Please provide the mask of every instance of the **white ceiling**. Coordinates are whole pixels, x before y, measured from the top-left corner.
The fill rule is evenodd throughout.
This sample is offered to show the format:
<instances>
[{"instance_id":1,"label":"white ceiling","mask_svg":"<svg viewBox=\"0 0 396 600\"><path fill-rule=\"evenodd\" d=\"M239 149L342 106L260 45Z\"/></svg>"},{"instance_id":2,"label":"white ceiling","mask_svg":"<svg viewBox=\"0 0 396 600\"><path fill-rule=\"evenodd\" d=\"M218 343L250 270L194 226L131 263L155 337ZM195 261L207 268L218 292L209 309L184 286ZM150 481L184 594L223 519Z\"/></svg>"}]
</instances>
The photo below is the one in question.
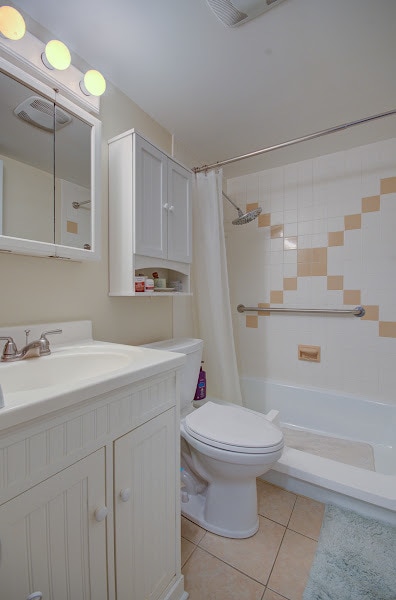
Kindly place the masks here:
<instances>
[{"instance_id":1,"label":"white ceiling","mask_svg":"<svg viewBox=\"0 0 396 600\"><path fill-rule=\"evenodd\" d=\"M237 28L228 29L218 21L204 0L69 0L61 2L52 0L17 0L13 3L68 45L70 49L102 73L189 149L203 163L212 163L356 119L396 108L396 0L286 0L259 17Z\"/></svg>"}]
</instances>

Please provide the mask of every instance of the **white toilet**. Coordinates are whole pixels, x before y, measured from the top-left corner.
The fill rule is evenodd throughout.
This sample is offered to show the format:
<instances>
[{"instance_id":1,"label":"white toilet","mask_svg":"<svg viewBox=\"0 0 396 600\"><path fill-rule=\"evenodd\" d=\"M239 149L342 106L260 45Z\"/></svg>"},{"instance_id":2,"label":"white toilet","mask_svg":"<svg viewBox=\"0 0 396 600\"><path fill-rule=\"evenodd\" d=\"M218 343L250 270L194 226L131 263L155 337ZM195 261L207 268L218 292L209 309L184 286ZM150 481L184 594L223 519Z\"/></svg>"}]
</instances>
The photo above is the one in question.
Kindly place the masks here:
<instances>
[{"instance_id":1,"label":"white toilet","mask_svg":"<svg viewBox=\"0 0 396 600\"><path fill-rule=\"evenodd\" d=\"M201 362L203 346L202 340L187 338L167 340L145 345L148 347L183 353L187 358L181 377L181 464L184 469L183 477L186 487L182 496L181 512L189 519L206 529L222 536L234 538L246 538L257 532L258 526L256 478L268 471L281 456L284 444L282 431L270 421L278 413L272 410L269 416L232 404L209 401L195 410L192 405Z\"/></svg>"}]
</instances>

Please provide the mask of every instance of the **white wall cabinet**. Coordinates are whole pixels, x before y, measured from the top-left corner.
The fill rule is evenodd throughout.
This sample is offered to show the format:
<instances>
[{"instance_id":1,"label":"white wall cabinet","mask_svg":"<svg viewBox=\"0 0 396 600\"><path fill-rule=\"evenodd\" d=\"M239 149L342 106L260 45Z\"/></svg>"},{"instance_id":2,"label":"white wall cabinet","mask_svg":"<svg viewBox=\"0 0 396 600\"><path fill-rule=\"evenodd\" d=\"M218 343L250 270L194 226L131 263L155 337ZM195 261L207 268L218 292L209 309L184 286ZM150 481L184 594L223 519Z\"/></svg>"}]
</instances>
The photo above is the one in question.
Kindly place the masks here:
<instances>
[{"instance_id":1,"label":"white wall cabinet","mask_svg":"<svg viewBox=\"0 0 396 600\"><path fill-rule=\"evenodd\" d=\"M33 421L0 432L0 597L15 600L25 600L35 592L41 592L43 600L83 599L88 600L184 600L188 597L184 590L180 561L180 530L178 402L179 370L168 366L164 372L101 395Z\"/></svg>"},{"instance_id":2,"label":"white wall cabinet","mask_svg":"<svg viewBox=\"0 0 396 600\"><path fill-rule=\"evenodd\" d=\"M139 272L149 275L155 270L169 281L173 279L182 281L184 294L190 292L190 265L192 257L191 186L191 172L168 156L135 131L131 130L109 141L109 241L110 269L110 295L135 295L134 286L134 276Z\"/></svg>"}]
</instances>

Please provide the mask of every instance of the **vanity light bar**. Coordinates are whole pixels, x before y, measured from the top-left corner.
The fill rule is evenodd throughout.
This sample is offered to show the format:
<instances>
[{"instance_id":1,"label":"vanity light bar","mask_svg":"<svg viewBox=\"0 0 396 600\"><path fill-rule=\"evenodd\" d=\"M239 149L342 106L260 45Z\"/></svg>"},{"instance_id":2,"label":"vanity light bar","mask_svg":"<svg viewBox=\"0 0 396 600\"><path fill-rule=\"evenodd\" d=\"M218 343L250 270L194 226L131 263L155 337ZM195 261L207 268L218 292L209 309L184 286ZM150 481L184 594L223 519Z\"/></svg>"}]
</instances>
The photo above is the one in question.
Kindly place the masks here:
<instances>
[{"instance_id":1,"label":"vanity light bar","mask_svg":"<svg viewBox=\"0 0 396 600\"><path fill-rule=\"evenodd\" d=\"M71 100L82 106L91 112L98 114L100 102L99 96L93 95L87 95L82 90L79 83L84 80L84 74L71 64L68 68L61 70L55 68L51 70L43 63L42 56L45 52L45 44L27 31L25 35L16 42L13 40L0 36L0 56L10 59L10 57L18 62L18 66L28 68L30 73L38 78L45 83L63 94Z\"/></svg>"}]
</instances>

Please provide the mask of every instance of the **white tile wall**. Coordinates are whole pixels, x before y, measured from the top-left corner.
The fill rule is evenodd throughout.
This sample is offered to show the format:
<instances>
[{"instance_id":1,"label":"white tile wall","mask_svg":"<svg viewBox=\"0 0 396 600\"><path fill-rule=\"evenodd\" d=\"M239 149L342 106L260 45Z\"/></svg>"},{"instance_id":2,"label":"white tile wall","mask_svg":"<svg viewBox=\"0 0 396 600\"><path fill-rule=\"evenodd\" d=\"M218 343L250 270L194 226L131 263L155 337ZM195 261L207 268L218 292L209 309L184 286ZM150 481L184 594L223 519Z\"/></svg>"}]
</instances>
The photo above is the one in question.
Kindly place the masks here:
<instances>
[{"instance_id":1,"label":"white tile wall","mask_svg":"<svg viewBox=\"0 0 396 600\"><path fill-rule=\"evenodd\" d=\"M254 306L261 302L269 302L271 290L283 290L283 277L297 277L297 250L285 249L281 238L271 240L269 227L258 227L257 221L235 228L230 223L235 211L231 206L225 220L231 302L239 367L241 376L262 377L286 383L341 391L396 404L396 338L379 337L379 321L366 321L354 317L293 315L258 316L258 328L246 327L246 316L235 311L238 303ZM380 195L380 179L396 176L396 138L385 141L228 180L227 193L243 210L246 203L258 202L264 213L271 213L271 225L284 224L284 237L298 236L298 249L328 246L328 232L344 231L344 216L362 213L362 198ZM344 276L344 290L361 290L361 304L379 305L379 320L396 322L396 193L381 196L381 211L362 214L362 228L344 232L344 245L327 248L327 274ZM343 308L343 290L327 290L327 276L315 277L299 277L297 291L284 291L284 306ZM321 347L322 358L320 364L297 361L297 344L313 344Z\"/></svg>"}]
</instances>

